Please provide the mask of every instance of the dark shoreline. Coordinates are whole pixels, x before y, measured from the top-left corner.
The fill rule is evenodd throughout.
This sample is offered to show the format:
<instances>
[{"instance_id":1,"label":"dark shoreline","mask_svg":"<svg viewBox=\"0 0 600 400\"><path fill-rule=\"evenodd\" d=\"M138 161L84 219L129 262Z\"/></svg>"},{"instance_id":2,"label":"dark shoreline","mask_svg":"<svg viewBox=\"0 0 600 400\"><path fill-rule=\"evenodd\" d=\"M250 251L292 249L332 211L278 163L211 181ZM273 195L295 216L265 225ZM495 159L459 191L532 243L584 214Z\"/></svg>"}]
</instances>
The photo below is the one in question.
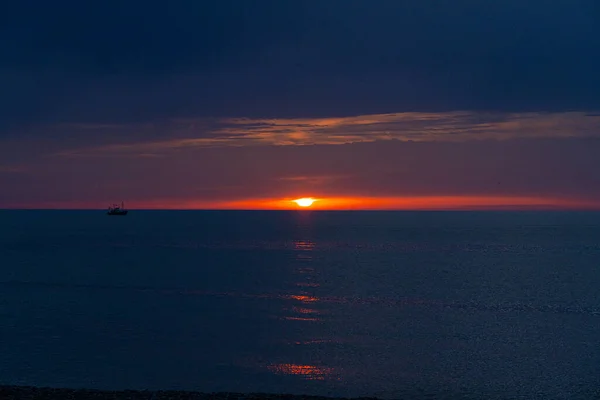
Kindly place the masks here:
<instances>
[{"instance_id":1,"label":"dark shoreline","mask_svg":"<svg viewBox=\"0 0 600 400\"><path fill-rule=\"evenodd\" d=\"M178 390L112 390L60 388L29 386L5 385L0 384L0 400L257 400L261 399L270 400L382 400L381 398L368 396L356 397L339 397L291 394L220 392L214 393ZM510 395L497 393L479 394L463 392L456 392L426 393L419 390L396 395L393 399L402 400L502 400L550 400L567 398L564 394L558 397L541 393L519 394ZM568 399L576 400L600 400L600 389L595 388L570 391Z\"/></svg>"},{"instance_id":2,"label":"dark shoreline","mask_svg":"<svg viewBox=\"0 0 600 400\"><path fill-rule=\"evenodd\" d=\"M45 387L22 386L0 385L0 399L5 400L94 400L211 400L256 400L260 399L277 400L329 400L333 399L340 400L378 400L374 397L340 398L302 395L255 393L206 393L187 391L152 391L130 390L115 391L84 389L53 388Z\"/></svg>"}]
</instances>

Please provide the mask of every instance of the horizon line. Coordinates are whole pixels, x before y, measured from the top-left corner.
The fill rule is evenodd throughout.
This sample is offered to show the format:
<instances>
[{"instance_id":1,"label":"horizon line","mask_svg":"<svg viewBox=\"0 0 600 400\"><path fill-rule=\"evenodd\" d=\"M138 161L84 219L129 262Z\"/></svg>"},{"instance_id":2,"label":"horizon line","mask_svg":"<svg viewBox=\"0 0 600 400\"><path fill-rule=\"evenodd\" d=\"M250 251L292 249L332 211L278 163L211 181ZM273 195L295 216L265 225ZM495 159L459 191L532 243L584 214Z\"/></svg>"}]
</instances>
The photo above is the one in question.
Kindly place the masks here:
<instances>
[{"instance_id":1,"label":"horizon line","mask_svg":"<svg viewBox=\"0 0 600 400\"><path fill-rule=\"evenodd\" d=\"M462 195L464 196L416 196L394 197L310 197L312 204L304 207L297 203L298 197L276 198L252 198L229 201L217 200L207 201L188 199L156 199L148 200L140 199L129 203L128 210L207 210L211 211L222 210L248 211L259 210L283 210L308 212L325 211L491 211L502 210L525 211L538 210L542 211L559 210L600 210L600 199L580 199L555 197ZM100 202L80 201L63 201L41 202L32 201L0 204L0 209L76 210L107 210Z\"/></svg>"},{"instance_id":2,"label":"horizon line","mask_svg":"<svg viewBox=\"0 0 600 400\"><path fill-rule=\"evenodd\" d=\"M375 209L371 208L361 209L311 209L307 208L285 209L278 208L266 209L250 208L246 209L224 208L150 208L128 209L129 212L142 211L194 211L245 212L292 212L305 213L344 212L600 212L600 207L591 208L581 207L498 207L491 208L485 207L465 208L425 208L413 209L409 208L387 209ZM95 208L24 208L10 207L6 208L0 207L0 211L84 211L105 212L105 209Z\"/></svg>"}]
</instances>

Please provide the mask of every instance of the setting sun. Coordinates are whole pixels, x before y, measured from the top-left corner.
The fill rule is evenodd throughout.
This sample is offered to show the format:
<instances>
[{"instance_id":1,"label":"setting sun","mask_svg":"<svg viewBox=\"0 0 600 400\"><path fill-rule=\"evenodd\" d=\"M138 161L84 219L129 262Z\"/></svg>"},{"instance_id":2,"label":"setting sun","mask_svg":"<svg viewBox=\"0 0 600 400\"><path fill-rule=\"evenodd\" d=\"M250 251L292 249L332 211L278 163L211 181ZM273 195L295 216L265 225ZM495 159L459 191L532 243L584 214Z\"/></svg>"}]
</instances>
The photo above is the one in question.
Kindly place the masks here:
<instances>
[{"instance_id":1,"label":"setting sun","mask_svg":"<svg viewBox=\"0 0 600 400\"><path fill-rule=\"evenodd\" d=\"M294 200L293 200L298 206L303 207L310 207L315 201L315 199L311 198L302 198Z\"/></svg>"}]
</instances>

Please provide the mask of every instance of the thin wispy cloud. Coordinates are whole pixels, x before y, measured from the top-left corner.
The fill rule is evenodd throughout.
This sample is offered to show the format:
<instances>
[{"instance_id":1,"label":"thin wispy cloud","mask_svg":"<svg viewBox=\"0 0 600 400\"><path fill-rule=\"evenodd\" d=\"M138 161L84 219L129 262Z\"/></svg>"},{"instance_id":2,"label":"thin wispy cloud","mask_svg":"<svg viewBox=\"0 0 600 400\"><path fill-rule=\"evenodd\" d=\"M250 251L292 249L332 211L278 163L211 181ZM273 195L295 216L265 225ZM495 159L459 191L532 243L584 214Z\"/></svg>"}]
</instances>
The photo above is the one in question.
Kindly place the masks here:
<instances>
[{"instance_id":1,"label":"thin wispy cloud","mask_svg":"<svg viewBox=\"0 0 600 400\"><path fill-rule=\"evenodd\" d=\"M0 173L22 173L26 171L26 168L21 166L1 165L0 166Z\"/></svg>"},{"instance_id":2,"label":"thin wispy cloud","mask_svg":"<svg viewBox=\"0 0 600 400\"><path fill-rule=\"evenodd\" d=\"M336 175L330 175L308 176L291 176L279 177L275 180L291 182L310 183L325 183L330 182L341 179L346 179L355 176L354 174L345 174L343 175L340 174Z\"/></svg>"},{"instance_id":3,"label":"thin wispy cloud","mask_svg":"<svg viewBox=\"0 0 600 400\"><path fill-rule=\"evenodd\" d=\"M460 142L478 140L505 140L519 138L559 138L600 136L600 116L596 113L574 112L546 113L487 113L465 112L430 113L411 112L407 113L375 114L349 117L323 118L264 119L236 118L216 120L209 124L207 120L177 119L162 127L161 134L169 139L155 140L161 136L154 133L152 139L135 142L110 144L91 148L63 151L60 156L137 156L152 157L171 150L199 147L281 146L334 145L392 140L422 142L433 141Z\"/></svg>"},{"instance_id":4,"label":"thin wispy cloud","mask_svg":"<svg viewBox=\"0 0 600 400\"><path fill-rule=\"evenodd\" d=\"M338 144L384 140L417 141L456 141L522 138L537 137L584 137L598 135L600 131L600 117L596 114L589 114L581 112L541 113L490 114L467 112L450 112L448 113L406 113L380 114L341 118L307 119L230 119L223 122L229 126L217 131L224 136L230 138L242 137L278 145Z\"/></svg>"}]
</instances>

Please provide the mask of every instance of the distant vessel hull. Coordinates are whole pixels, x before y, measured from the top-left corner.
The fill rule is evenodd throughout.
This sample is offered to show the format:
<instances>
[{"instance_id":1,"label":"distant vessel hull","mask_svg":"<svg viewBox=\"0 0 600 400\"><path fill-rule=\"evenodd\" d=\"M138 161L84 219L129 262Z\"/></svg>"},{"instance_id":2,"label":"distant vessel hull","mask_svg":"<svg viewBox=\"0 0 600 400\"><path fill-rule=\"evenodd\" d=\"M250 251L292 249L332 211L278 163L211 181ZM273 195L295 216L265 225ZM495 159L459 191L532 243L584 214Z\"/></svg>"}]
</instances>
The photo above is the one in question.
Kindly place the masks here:
<instances>
[{"instance_id":1,"label":"distant vessel hull","mask_svg":"<svg viewBox=\"0 0 600 400\"><path fill-rule=\"evenodd\" d=\"M123 216L127 215L128 211L126 210L122 211L111 211L107 212L107 215L118 216Z\"/></svg>"},{"instance_id":2,"label":"distant vessel hull","mask_svg":"<svg viewBox=\"0 0 600 400\"><path fill-rule=\"evenodd\" d=\"M107 215L122 216L128 215L127 214L128 210L125 209L123 202L122 201L121 206L114 204L108 208Z\"/></svg>"}]
</instances>

